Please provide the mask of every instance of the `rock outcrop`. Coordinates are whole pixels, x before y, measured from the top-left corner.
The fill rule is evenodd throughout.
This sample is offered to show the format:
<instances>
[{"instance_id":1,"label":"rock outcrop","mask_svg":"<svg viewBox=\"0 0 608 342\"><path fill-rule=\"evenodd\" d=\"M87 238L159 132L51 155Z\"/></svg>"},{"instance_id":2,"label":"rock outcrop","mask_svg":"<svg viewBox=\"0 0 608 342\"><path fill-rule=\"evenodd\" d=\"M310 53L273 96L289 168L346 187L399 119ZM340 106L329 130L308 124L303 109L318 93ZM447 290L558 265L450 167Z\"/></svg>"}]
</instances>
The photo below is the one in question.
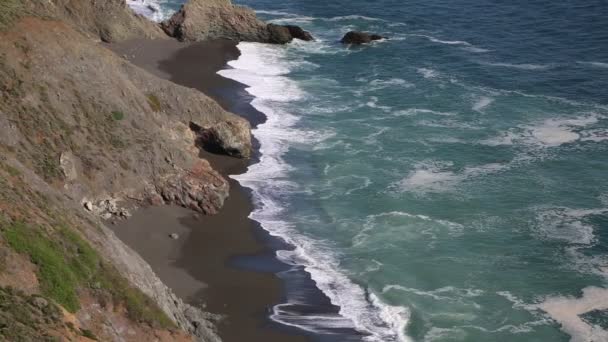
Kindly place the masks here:
<instances>
[{"instance_id":1,"label":"rock outcrop","mask_svg":"<svg viewBox=\"0 0 608 342\"><path fill-rule=\"evenodd\" d=\"M226 120L203 128L195 123L190 123L190 128L197 136L196 141L198 146L211 153L224 154L240 158L249 158L251 151L249 132L249 125L243 126L244 121L235 121Z\"/></svg>"},{"instance_id":2,"label":"rock outcrop","mask_svg":"<svg viewBox=\"0 0 608 342\"><path fill-rule=\"evenodd\" d=\"M257 18L255 12L248 8L234 5L228 0L190 0L177 12L169 19L161 23L161 27L169 36L174 37L182 41L200 41L216 39L227 39L237 41L246 41L279 44L289 43L295 38L305 40L314 40L311 34L296 26L284 26L265 23Z\"/></svg>"},{"instance_id":3,"label":"rock outcrop","mask_svg":"<svg viewBox=\"0 0 608 342\"><path fill-rule=\"evenodd\" d=\"M368 33L366 32L350 31L341 39L341 43L346 44L352 44L357 45L366 44L376 40L386 39L385 37L375 34Z\"/></svg>"},{"instance_id":4,"label":"rock outcrop","mask_svg":"<svg viewBox=\"0 0 608 342\"><path fill-rule=\"evenodd\" d=\"M227 182L216 172L211 167L207 161L201 160L193 170L177 172L166 176L157 186L157 192L162 198L166 204L174 204L206 214L216 214L223 205L225 200L228 196L229 187ZM154 192L151 196L156 196ZM156 199L151 200L153 203Z\"/></svg>"},{"instance_id":5,"label":"rock outcrop","mask_svg":"<svg viewBox=\"0 0 608 342\"><path fill-rule=\"evenodd\" d=\"M168 176L176 186L176 174L185 177L182 186L192 185L191 190L204 188L205 193L195 197L199 199L208 198L210 203L197 207L201 212L214 213L220 208L227 191L227 185L217 183L222 177L209 167L200 173L199 135L191 130L190 124L205 128L213 138L213 143L230 155L246 158L251 155L251 138L249 124L246 120L225 111L216 102L199 92L158 78L132 65L108 50L86 39L62 23L25 19L16 27L17 33L1 36L0 48L6 58L0 59L0 111L10 125L0 125L0 136L9 137L18 155L48 181L61 182L67 195L79 201L83 199L96 203L110 197L119 201L127 199L143 201L157 189L166 188ZM193 177L200 177L199 182L213 184L211 188L195 186ZM211 191L217 191L217 196L210 196ZM175 204L187 205L182 200Z\"/></svg>"}]
</instances>

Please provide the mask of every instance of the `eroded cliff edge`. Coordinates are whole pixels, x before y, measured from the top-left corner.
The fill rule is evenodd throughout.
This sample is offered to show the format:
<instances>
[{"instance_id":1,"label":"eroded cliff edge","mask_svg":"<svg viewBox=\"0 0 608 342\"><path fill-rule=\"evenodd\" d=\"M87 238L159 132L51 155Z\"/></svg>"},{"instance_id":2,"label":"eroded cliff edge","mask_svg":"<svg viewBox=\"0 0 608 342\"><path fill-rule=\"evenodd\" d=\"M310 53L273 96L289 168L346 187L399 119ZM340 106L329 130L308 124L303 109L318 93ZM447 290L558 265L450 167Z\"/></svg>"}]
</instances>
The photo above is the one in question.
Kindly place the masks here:
<instances>
[{"instance_id":1,"label":"eroded cliff edge","mask_svg":"<svg viewBox=\"0 0 608 342\"><path fill-rule=\"evenodd\" d=\"M65 340L145 340L149 338L167 341L191 340L218 341L213 329L214 316L184 303L165 286L143 260L104 226L105 221L129 216L129 206L175 204L209 215L220 210L228 193L228 183L200 155L200 149L211 147L238 158L247 158L252 153L249 122L225 110L202 93L155 77L106 49L101 43L136 38L168 39L157 25L133 14L122 0L97 1L93 0L8 0L0 6L0 304L20 309L0 314L3 325L0 335L9 340L16 335L32 340L50 340L55 337Z\"/></svg>"}]
</instances>

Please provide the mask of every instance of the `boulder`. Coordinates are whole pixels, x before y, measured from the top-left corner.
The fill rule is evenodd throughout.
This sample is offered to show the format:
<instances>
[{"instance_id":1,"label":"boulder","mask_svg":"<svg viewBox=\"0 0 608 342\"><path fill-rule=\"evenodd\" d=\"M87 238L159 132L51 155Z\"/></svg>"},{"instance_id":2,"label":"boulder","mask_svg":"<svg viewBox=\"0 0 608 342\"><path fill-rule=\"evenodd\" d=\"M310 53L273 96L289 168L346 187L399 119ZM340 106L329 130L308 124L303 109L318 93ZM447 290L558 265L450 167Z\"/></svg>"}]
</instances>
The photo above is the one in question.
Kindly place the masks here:
<instances>
[{"instance_id":1,"label":"boulder","mask_svg":"<svg viewBox=\"0 0 608 342\"><path fill-rule=\"evenodd\" d=\"M32 304L36 307L42 310L42 309L46 308L49 304L47 300L41 297L34 297L32 301Z\"/></svg>"},{"instance_id":2,"label":"boulder","mask_svg":"<svg viewBox=\"0 0 608 342\"><path fill-rule=\"evenodd\" d=\"M368 33L366 32L350 31L341 39L341 43L348 44L353 44L357 45L369 43L373 41L378 40L385 39L385 37L375 34Z\"/></svg>"},{"instance_id":3,"label":"boulder","mask_svg":"<svg viewBox=\"0 0 608 342\"><path fill-rule=\"evenodd\" d=\"M268 38L267 42L274 44L286 44L292 41L293 38L288 28L282 25L268 24L267 26L268 34Z\"/></svg>"},{"instance_id":4,"label":"boulder","mask_svg":"<svg viewBox=\"0 0 608 342\"><path fill-rule=\"evenodd\" d=\"M93 211L93 203L89 201L86 201L85 203L84 201L84 205L85 209L89 211Z\"/></svg>"},{"instance_id":5,"label":"boulder","mask_svg":"<svg viewBox=\"0 0 608 342\"><path fill-rule=\"evenodd\" d=\"M269 34L267 42L274 44L286 44L290 42L294 39L298 39L306 41L314 41L313 36L309 32L302 29L301 27L293 25L282 25L268 24L267 27Z\"/></svg>"},{"instance_id":6,"label":"boulder","mask_svg":"<svg viewBox=\"0 0 608 342\"><path fill-rule=\"evenodd\" d=\"M302 29L301 27L293 25L286 25L283 27L286 27L289 31L289 32L294 39L298 39L306 41L313 41L315 40L311 33Z\"/></svg>"},{"instance_id":7,"label":"boulder","mask_svg":"<svg viewBox=\"0 0 608 342\"><path fill-rule=\"evenodd\" d=\"M78 178L78 173L76 165L77 165L77 160L73 153L68 151L69 152L63 152L60 157L60 166L63 172L66 181L71 182L75 182Z\"/></svg>"},{"instance_id":8,"label":"boulder","mask_svg":"<svg viewBox=\"0 0 608 342\"><path fill-rule=\"evenodd\" d=\"M214 171L206 160L199 160L192 170L181 170L164 177L156 183L156 191L163 198L165 203L177 205L205 214L216 214L223 205L229 193L229 187L228 183L221 175Z\"/></svg>"}]
</instances>

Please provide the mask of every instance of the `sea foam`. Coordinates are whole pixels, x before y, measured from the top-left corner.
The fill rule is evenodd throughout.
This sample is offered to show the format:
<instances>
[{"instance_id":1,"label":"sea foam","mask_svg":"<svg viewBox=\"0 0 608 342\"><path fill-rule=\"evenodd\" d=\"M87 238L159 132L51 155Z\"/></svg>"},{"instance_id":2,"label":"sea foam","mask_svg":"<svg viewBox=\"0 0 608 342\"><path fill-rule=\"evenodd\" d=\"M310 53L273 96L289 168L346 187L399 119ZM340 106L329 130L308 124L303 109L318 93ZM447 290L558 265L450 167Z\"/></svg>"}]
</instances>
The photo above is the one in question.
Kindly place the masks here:
<instances>
[{"instance_id":1,"label":"sea foam","mask_svg":"<svg viewBox=\"0 0 608 342\"><path fill-rule=\"evenodd\" d=\"M548 297L545 301L538 305L538 308L546 312L556 321L561 324L562 330L572 336L571 342L608 341L608 331L584 321L580 316L586 313L597 310L608 310L608 289L596 287L588 287L583 289L583 295L579 298L559 296Z\"/></svg>"},{"instance_id":2,"label":"sea foam","mask_svg":"<svg viewBox=\"0 0 608 342\"><path fill-rule=\"evenodd\" d=\"M403 330L409 319L409 312L407 308L389 305L352 282L340 269L338 260L333 251L322 243L301 234L295 229L294 224L281 215L284 211L281 196L297 187L289 178L290 166L282 157L294 143L316 144L323 140L322 136L296 128L299 118L289 112L289 104L306 96L299 86L286 75L299 63L287 60L287 48L254 43L241 43L237 46L241 52L239 59L229 63L232 69L221 70L218 74L245 84L249 93L255 96L252 105L267 116L267 121L251 131L260 143L260 162L250 166L245 174L231 177L252 190L256 207L250 216L272 234L281 238L294 247L291 251L285 250L277 252L277 258L296 267L304 266L316 284L330 299L332 303L340 307L340 314L344 319L337 317L323 319L302 314L296 318L288 309L290 304L298 304L298 299L288 298L288 303L277 305L271 318L275 321L310 331L317 331L319 324L345 326L346 322L364 334L367 341L409 341Z\"/></svg>"},{"instance_id":3,"label":"sea foam","mask_svg":"<svg viewBox=\"0 0 608 342\"><path fill-rule=\"evenodd\" d=\"M167 1L159 0L126 0L127 5L132 8L135 13L142 15L156 22L159 22L168 18L173 12L168 10L162 5Z\"/></svg>"},{"instance_id":4,"label":"sea foam","mask_svg":"<svg viewBox=\"0 0 608 342\"><path fill-rule=\"evenodd\" d=\"M449 162L426 161L416 164L414 170L411 171L408 176L397 183L398 188L402 191L412 192L421 194L437 192L444 192L453 190L458 184L471 178L489 175L509 169L509 164L492 163L476 166L466 167L459 172L453 171L453 164Z\"/></svg>"}]
</instances>

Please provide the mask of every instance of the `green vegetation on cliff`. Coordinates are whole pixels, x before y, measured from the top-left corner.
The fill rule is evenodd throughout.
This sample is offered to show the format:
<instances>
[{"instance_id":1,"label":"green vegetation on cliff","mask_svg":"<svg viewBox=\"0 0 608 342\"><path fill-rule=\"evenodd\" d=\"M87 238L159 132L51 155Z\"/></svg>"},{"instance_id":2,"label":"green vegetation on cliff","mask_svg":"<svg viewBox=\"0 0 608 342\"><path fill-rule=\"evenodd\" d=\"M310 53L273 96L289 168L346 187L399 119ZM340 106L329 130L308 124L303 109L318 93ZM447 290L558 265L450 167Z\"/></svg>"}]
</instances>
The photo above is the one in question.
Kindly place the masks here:
<instances>
[{"instance_id":1,"label":"green vegetation on cliff","mask_svg":"<svg viewBox=\"0 0 608 342\"><path fill-rule=\"evenodd\" d=\"M11 248L20 253L26 254L38 268L38 276L43 295L54 300L70 312L75 312L80 308L79 297L79 290L88 289L102 301L112 300L116 304L124 305L130 317L139 322L144 322L156 327L169 328L174 326L172 321L156 306L152 300L139 291L130 286L127 281L118 274L114 268L102 261L99 255L93 250L89 244L73 231L67 228L59 228L50 232L40 227L36 227L20 222L14 222L10 224L3 223L1 228L4 238Z\"/></svg>"}]
</instances>

